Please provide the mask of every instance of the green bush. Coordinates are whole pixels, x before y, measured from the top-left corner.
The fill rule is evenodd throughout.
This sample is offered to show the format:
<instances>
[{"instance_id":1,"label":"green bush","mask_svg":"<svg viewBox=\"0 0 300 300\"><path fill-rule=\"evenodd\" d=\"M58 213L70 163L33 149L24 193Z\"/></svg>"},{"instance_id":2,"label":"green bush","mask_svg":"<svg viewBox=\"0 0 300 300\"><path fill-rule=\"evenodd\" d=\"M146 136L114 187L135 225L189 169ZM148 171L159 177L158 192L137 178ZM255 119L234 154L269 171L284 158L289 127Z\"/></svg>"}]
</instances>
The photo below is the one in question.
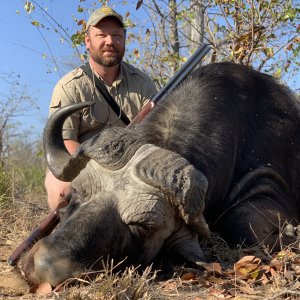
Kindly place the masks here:
<instances>
[{"instance_id":1,"label":"green bush","mask_svg":"<svg viewBox=\"0 0 300 300\"><path fill-rule=\"evenodd\" d=\"M11 201L13 197L13 185L14 187L13 178L14 178L13 174L14 173L9 170L7 170L1 166L0 167L0 209L9 201Z\"/></svg>"},{"instance_id":2,"label":"green bush","mask_svg":"<svg viewBox=\"0 0 300 300\"><path fill-rule=\"evenodd\" d=\"M32 193L45 193L44 184L44 180L46 169L46 165L43 152L41 149L42 147L41 143L35 142L28 142L19 140L12 143L11 142L9 155L5 159L5 167L9 170L14 174L13 181L14 188L13 191L14 198L19 199L25 194Z\"/></svg>"},{"instance_id":3,"label":"green bush","mask_svg":"<svg viewBox=\"0 0 300 300\"><path fill-rule=\"evenodd\" d=\"M41 167L37 165L34 165L30 166L24 166L18 170L19 174L19 186L23 191L25 190L29 192L34 192L43 193L45 192L44 185L44 179L46 171L45 172L45 167Z\"/></svg>"}]
</instances>

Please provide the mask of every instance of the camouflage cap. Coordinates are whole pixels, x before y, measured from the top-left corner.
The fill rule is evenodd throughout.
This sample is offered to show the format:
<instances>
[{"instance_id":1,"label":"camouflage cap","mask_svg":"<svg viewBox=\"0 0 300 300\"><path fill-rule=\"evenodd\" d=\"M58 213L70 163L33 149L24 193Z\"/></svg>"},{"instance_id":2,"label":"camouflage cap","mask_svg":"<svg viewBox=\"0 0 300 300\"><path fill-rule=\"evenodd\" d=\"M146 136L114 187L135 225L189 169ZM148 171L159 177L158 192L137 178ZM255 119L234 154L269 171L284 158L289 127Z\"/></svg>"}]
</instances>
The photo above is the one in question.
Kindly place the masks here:
<instances>
[{"instance_id":1,"label":"camouflage cap","mask_svg":"<svg viewBox=\"0 0 300 300\"><path fill-rule=\"evenodd\" d=\"M89 26L94 26L98 24L101 20L107 17L112 17L118 20L121 26L124 27L123 17L115 11L109 7L103 7L99 9L94 11L87 22L86 27L88 30Z\"/></svg>"}]
</instances>

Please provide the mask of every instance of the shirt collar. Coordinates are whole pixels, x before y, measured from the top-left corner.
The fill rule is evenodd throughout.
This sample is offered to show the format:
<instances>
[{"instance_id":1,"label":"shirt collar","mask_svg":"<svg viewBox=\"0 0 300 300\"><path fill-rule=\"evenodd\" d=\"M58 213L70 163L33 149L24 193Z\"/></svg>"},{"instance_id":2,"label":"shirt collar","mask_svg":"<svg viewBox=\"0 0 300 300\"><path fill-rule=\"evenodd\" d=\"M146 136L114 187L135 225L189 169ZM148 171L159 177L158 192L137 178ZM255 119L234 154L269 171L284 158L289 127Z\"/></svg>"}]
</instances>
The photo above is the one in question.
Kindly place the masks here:
<instances>
[{"instance_id":1,"label":"shirt collar","mask_svg":"<svg viewBox=\"0 0 300 300\"><path fill-rule=\"evenodd\" d=\"M115 86L120 84L124 77L124 71L123 62L121 62L120 65L119 73L116 79L113 83L112 85Z\"/></svg>"},{"instance_id":2,"label":"shirt collar","mask_svg":"<svg viewBox=\"0 0 300 300\"><path fill-rule=\"evenodd\" d=\"M112 84L112 85L109 86L111 87L115 87L119 85L123 79L124 77L124 69L122 61L120 64L120 67L118 75L116 79ZM95 72L94 73L100 80L104 82L105 85L107 85L106 83L100 75Z\"/></svg>"}]
</instances>

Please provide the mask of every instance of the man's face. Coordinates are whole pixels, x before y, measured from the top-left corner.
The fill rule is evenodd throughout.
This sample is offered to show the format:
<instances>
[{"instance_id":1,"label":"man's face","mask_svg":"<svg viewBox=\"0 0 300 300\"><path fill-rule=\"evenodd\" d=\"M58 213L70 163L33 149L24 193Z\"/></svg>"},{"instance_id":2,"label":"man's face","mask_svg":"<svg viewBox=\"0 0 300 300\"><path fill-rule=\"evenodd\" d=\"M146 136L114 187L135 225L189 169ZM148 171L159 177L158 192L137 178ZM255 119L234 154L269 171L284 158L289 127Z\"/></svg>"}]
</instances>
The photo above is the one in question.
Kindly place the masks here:
<instances>
[{"instance_id":1,"label":"man's face","mask_svg":"<svg viewBox=\"0 0 300 300\"><path fill-rule=\"evenodd\" d=\"M102 20L95 26L90 26L88 33L85 39L86 46L89 51L91 59L97 63L103 66L110 67L115 66L119 64L123 58L125 51L125 32L123 27L113 18L107 17Z\"/></svg>"}]
</instances>

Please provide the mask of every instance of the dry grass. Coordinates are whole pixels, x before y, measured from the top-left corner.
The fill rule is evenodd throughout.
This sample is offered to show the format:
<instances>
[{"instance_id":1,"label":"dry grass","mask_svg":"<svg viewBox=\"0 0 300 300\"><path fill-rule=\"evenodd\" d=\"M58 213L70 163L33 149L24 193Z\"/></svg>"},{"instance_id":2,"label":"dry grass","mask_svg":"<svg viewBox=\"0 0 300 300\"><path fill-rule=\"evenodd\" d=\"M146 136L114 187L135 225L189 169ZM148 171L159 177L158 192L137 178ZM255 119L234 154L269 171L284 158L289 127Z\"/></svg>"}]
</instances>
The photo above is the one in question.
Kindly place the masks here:
<instances>
[{"instance_id":1,"label":"dry grass","mask_svg":"<svg viewBox=\"0 0 300 300\"><path fill-rule=\"evenodd\" d=\"M160 281L156 272L149 267L142 274L132 267L127 269L123 272L115 273L111 263L106 263L104 270L96 275L87 272L83 277L66 281L50 295L41 297L30 294L25 289L20 290L21 281L15 283L15 285L11 282L9 287L5 286L3 282L12 278L15 270L7 265L6 260L9 255L14 249L48 213L45 197L27 195L21 200L8 202L0 211L0 248L1 253L0 280L0 298L13 299L66 299L70 300L93 299L99 299L103 300L114 299L122 300L129 299L191 299L195 300L210 299L300 299L300 256L295 249L300 249L298 244L285 248L280 255L271 255L259 247L248 249L230 249L227 245L218 235L214 235L211 239L202 245L205 253L215 262L219 262L222 272L215 272L207 268L192 269L178 266L174 271L174 277L168 280ZM256 268L247 270L248 264L243 270L245 274L237 272L234 268L236 263L242 258L250 255L255 257Z\"/></svg>"},{"instance_id":2,"label":"dry grass","mask_svg":"<svg viewBox=\"0 0 300 300\"><path fill-rule=\"evenodd\" d=\"M26 195L19 199L13 199L7 200L3 206L0 210L0 223L1 227L0 231L2 240L0 242L5 242L9 241L13 244L17 244L23 240L33 229L49 212L48 208L46 206L46 195Z\"/></svg>"},{"instance_id":3,"label":"dry grass","mask_svg":"<svg viewBox=\"0 0 300 300\"><path fill-rule=\"evenodd\" d=\"M134 300L143 299L148 300L152 299L155 292L154 285L154 281L156 277L156 273L151 271L151 267L146 268L142 274L139 274L138 270L133 267L127 268L122 272L115 273L111 263L106 263L103 271L98 273L95 279L91 280L88 280L89 275L95 275L90 273L83 274L84 280L80 279L71 279L64 283L56 289L60 290L63 289L65 298L70 300L81 299L114 299L125 300L130 299Z\"/></svg>"}]
</instances>

